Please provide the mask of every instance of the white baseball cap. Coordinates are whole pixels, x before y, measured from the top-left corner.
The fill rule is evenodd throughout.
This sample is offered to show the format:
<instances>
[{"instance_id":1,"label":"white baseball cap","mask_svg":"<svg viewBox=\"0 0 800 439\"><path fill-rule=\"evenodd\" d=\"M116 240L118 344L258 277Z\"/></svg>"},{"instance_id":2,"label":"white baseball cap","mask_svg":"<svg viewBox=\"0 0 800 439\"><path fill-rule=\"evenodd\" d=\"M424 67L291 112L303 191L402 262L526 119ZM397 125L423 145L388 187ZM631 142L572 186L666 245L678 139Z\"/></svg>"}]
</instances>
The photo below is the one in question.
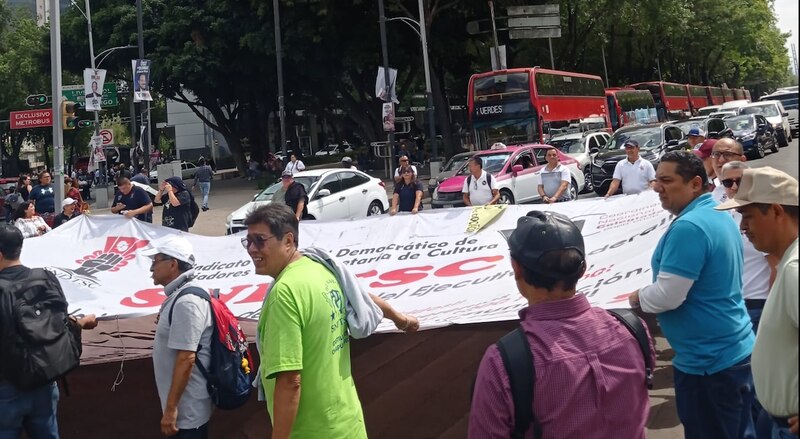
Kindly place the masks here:
<instances>
[{"instance_id":1,"label":"white baseball cap","mask_svg":"<svg viewBox=\"0 0 800 439\"><path fill-rule=\"evenodd\" d=\"M192 266L195 266L195 258L193 254L193 248L190 242L182 236L172 235L153 243L151 247L141 252L142 256L152 257L158 254L162 254L186 263Z\"/></svg>"},{"instance_id":2,"label":"white baseball cap","mask_svg":"<svg viewBox=\"0 0 800 439\"><path fill-rule=\"evenodd\" d=\"M62 206L66 206L74 204L77 202L76 200L70 197L68 197L64 199L62 203Z\"/></svg>"}]
</instances>

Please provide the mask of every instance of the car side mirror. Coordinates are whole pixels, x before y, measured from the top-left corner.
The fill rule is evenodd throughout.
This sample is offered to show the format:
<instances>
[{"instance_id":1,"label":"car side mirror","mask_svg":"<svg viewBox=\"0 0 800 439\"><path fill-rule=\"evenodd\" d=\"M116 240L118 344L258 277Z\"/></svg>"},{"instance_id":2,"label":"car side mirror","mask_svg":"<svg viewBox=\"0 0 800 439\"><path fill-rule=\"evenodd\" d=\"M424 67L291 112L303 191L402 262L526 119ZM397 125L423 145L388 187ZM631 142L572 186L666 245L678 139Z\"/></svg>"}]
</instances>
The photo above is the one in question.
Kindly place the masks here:
<instances>
[{"instance_id":1,"label":"car side mirror","mask_svg":"<svg viewBox=\"0 0 800 439\"><path fill-rule=\"evenodd\" d=\"M322 198L331 195L331 194L330 190L326 189L320 189L317 194L317 198Z\"/></svg>"},{"instance_id":2,"label":"car side mirror","mask_svg":"<svg viewBox=\"0 0 800 439\"><path fill-rule=\"evenodd\" d=\"M599 148L595 147L591 147L593 148L590 148L590 152L591 154L595 154L599 152Z\"/></svg>"},{"instance_id":3,"label":"car side mirror","mask_svg":"<svg viewBox=\"0 0 800 439\"><path fill-rule=\"evenodd\" d=\"M783 112L782 115L783 117L787 117L789 116L788 112Z\"/></svg>"},{"instance_id":4,"label":"car side mirror","mask_svg":"<svg viewBox=\"0 0 800 439\"><path fill-rule=\"evenodd\" d=\"M719 138L727 137L730 138L734 137L734 134L732 129L731 128L727 128L719 132Z\"/></svg>"},{"instance_id":5,"label":"car side mirror","mask_svg":"<svg viewBox=\"0 0 800 439\"><path fill-rule=\"evenodd\" d=\"M679 141L674 139L667 141L666 145L668 148L673 147L675 147L679 145Z\"/></svg>"},{"instance_id":6,"label":"car side mirror","mask_svg":"<svg viewBox=\"0 0 800 439\"><path fill-rule=\"evenodd\" d=\"M522 172L524 168L523 167L522 165L518 165L518 164L512 166L512 174L516 174Z\"/></svg>"},{"instance_id":7,"label":"car side mirror","mask_svg":"<svg viewBox=\"0 0 800 439\"><path fill-rule=\"evenodd\" d=\"M253 201L257 200L256 199L259 195L259 193L255 194L253 197Z\"/></svg>"}]
</instances>

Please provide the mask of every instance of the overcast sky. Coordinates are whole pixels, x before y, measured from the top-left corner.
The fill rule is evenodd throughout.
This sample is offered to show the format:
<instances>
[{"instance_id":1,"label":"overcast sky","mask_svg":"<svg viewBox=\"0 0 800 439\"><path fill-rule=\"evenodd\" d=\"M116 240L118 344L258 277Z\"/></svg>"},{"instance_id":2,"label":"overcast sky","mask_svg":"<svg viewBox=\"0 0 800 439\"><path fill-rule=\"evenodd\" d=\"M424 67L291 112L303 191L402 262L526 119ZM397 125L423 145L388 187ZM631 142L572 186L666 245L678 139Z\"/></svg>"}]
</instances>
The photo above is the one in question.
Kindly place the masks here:
<instances>
[{"instance_id":1,"label":"overcast sky","mask_svg":"<svg viewBox=\"0 0 800 439\"><path fill-rule=\"evenodd\" d=\"M791 43L794 43L797 51L800 51L800 44L798 44L798 37L800 33L798 22L798 0L775 0L774 6L778 26L782 32L791 32L792 35L787 39L786 46L790 59L790 65L793 65L791 50Z\"/></svg>"}]
</instances>

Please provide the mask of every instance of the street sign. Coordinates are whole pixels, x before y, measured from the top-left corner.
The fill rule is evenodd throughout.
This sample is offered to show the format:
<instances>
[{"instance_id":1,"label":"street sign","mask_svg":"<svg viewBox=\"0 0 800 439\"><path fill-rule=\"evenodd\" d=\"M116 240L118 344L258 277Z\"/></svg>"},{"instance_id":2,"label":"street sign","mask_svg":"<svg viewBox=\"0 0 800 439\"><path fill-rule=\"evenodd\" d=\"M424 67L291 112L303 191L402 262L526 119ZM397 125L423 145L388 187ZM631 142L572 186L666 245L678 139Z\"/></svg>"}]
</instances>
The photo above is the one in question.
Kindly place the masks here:
<instances>
[{"instance_id":1,"label":"street sign","mask_svg":"<svg viewBox=\"0 0 800 439\"><path fill-rule=\"evenodd\" d=\"M9 116L10 124L10 129L23 129L45 127L51 127L53 123L52 112L51 107L46 109L42 109L21 111L12 111Z\"/></svg>"},{"instance_id":2,"label":"street sign","mask_svg":"<svg viewBox=\"0 0 800 439\"><path fill-rule=\"evenodd\" d=\"M99 134L102 138L102 144L103 146L108 145L113 143L113 133L112 131L107 129L99 130Z\"/></svg>"},{"instance_id":3,"label":"street sign","mask_svg":"<svg viewBox=\"0 0 800 439\"><path fill-rule=\"evenodd\" d=\"M561 35L561 28L522 28L520 29L509 29L509 35L510 39L527 39L550 38L559 38Z\"/></svg>"},{"instance_id":4,"label":"street sign","mask_svg":"<svg viewBox=\"0 0 800 439\"><path fill-rule=\"evenodd\" d=\"M540 27L560 27L560 16L556 15L554 16L545 16L523 17L508 18L508 27L511 28Z\"/></svg>"},{"instance_id":5,"label":"street sign","mask_svg":"<svg viewBox=\"0 0 800 439\"><path fill-rule=\"evenodd\" d=\"M559 4L546 4L544 5L511 6L507 7L507 14L509 17L514 16L545 15L559 15Z\"/></svg>"},{"instance_id":6,"label":"street sign","mask_svg":"<svg viewBox=\"0 0 800 439\"><path fill-rule=\"evenodd\" d=\"M117 93L116 83L110 82L103 85L103 97L101 103L101 107L114 107L119 105ZM62 96L67 100L81 103L85 103L85 94L84 85L70 85L68 86L64 86L62 90Z\"/></svg>"}]
</instances>

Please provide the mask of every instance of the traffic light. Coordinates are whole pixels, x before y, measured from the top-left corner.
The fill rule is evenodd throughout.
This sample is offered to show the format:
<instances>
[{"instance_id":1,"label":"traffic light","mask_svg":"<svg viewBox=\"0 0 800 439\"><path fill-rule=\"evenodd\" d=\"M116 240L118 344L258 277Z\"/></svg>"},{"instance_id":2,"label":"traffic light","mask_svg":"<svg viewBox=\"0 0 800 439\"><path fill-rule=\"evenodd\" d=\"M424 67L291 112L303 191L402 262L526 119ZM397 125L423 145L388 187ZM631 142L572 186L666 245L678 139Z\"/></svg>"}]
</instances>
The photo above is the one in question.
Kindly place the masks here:
<instances>
[{"instance_id":1,"label":"traffic light","mask_svg":"<svg viewBox=\"0 0 800 439\"><path fill-rule=\"evenodd\" d=\"M46 105L49 101L49 97L45 95L41 94L31 95L26 98L26 106L37 106Z\"/></svg>"},{"instance_id":2,"label":"traffic light","mask_svg":"<svg viewBox=\"0 0 800 439\"><path fill-rule=\"evenodd\" d=\"M76 128L78 124L78 119L75 115L75 112L80 108L80 104L72 101L62 101L61 106L62 128L64 130L72 130Z\"/></svg>"},{"instance_id":3,"label":"traffic light","mask_svg":"<svg viewBox=\"0 0 800 439\"><path fill-rule=\"evenodd\" d=\"M80 128L88 128L93 126L94 124L95 123L91 120L80 120L79 122L78 120L77 127Z\"/></svg>"}]
</instances>

